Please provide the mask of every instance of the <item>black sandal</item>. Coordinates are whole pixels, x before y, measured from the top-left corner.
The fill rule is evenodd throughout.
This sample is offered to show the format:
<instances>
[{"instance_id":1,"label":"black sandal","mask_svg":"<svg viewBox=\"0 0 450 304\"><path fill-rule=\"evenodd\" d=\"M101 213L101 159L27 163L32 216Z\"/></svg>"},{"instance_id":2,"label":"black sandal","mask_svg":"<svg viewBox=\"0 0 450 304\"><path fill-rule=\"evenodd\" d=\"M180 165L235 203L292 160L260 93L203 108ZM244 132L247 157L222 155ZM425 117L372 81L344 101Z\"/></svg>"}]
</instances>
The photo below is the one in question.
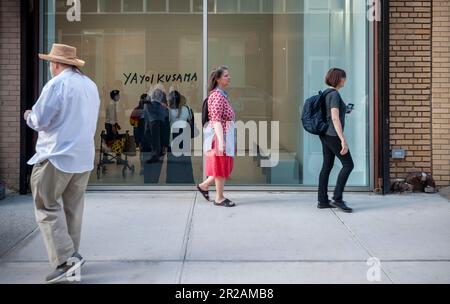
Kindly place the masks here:
<instances>
[{"instance_id":1,"label":"black sandal","mask_svg":"<svg viewBox=\"0 0 450 304\"><path fill-rule=\"evenodd\" d=\"M230 207L234 207L235 205L236 204L228 199L225 199L225 200L219 203L218 203L214 201L214 205L219 206Z\"/></svg>"},{"instance_id":2,"label":"black sandal","mask_svg":"<svg viewBox=\"0 0 450 304\"><path fill-rule=\"evenodd\" d=\"M210 200L209 195L209 191L202 190L198 184L197 186L196 186L198 190L202 195L209 203Z\"/></svg>"}]
</instances>

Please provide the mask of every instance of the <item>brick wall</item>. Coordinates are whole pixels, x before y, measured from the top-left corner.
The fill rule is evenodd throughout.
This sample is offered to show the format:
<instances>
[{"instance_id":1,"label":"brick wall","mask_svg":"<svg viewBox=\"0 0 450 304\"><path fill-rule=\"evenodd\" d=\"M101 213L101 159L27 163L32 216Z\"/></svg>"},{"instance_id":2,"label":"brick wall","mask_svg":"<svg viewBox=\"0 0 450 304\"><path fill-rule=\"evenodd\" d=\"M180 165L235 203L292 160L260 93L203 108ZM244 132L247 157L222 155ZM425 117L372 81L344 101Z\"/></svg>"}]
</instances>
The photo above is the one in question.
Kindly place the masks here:
<instances>
[{"instance_id":1,"label":"brick wall","mask_svg":"<svg viewBox=\"0 0 450 304\"><path fill-rule=\"evenodd\" d=\"M391 179L398 178L405 178L409 172L432 172L431 143L431 45L432 0L424 1L389 0L390 11L390 149L405 149L407 154L406 159L391 159Z\"/></svg>"},{"instance_id":2,"label":"brick wall","mask_svg":"<svg viewBox=\"0 0 450 304\"><path fill-rule=\"evenodd\" d=\"M432 165L433 175L436 181L439 186L450 186L450 4L449 0L433 0L432 27L432 156L433 160Z\"/></svg>"},{"instance_id":3,"label":"brick wall","mask_svg":"<svg viewBox=\"0 0 450 304\"><path fill-rule=\"evenodd\" d=\"M9 188L17 190L19 187L20 127L19 123L20 107L20 1L14 0L1 0L0 5L0 109L0 182L6 184Z\"/></svg>"}]
</instances>

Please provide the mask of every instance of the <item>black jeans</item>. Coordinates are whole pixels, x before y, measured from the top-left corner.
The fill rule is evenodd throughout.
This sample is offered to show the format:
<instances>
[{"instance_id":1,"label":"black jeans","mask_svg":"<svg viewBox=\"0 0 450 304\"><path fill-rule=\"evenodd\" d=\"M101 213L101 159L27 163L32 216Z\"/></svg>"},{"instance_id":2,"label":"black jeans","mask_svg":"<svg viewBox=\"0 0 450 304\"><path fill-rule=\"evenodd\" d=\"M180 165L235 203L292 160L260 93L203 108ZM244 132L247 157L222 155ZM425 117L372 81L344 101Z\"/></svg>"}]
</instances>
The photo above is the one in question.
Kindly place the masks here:
<instances>
[{"instance_id":1,"label":"black jeans","mask_svg":"<svg viewBox=\"0 0 450 304\"><path fill-rule=\"evenodd\" d=\"M341 142L338 136L321 135L320 139L322 143L323 153L323 165L321 170L319 179L318 198L319 203L328 203L328 186L329 176L334 164L335 157L337 156L341 162L343 166L339 173L334 193L333 200L338 201L343 201L343 192L349 176L354 167L354 164L350 152L344 155L339 154L342 148Z\"/></svg>"}]
</instances>

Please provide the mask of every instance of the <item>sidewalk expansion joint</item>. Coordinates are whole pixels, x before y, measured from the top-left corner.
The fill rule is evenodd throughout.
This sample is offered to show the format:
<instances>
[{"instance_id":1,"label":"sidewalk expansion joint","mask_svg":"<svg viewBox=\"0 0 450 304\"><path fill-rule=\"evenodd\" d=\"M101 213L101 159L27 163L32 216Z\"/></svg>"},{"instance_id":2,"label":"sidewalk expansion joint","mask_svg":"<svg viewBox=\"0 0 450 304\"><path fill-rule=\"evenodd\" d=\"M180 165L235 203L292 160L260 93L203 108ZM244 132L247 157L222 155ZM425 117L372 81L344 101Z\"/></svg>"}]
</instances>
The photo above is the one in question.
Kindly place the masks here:
<instances>
[{"instance_id":1,"label":"sidewalk expansion joint","mask_svg":"<svg viewBox=\"0 0 450 304\"><path fill-rule=\"evenodd\" d=\"M338 214L336 211L331 209L331 211L342 224L347 230L358 245L371 257L375 257L367 246L364 245L364 244L353 231ZM387 278L393 285L394 283L394 282L382 265L381 266L381 270Z\"/></svg>"},{"instance_id":2,"label":"sidewalk expansion joint","mask_svg":"<svg viewBox=\"0 0 450 304\"><path fill-rule=\"evenodd\" d=\"M193 223L193 214L195 209L197 198L197 192L194 192L194 195L193 202L189 211L187 222L183 239L182 252L182 263L179 275L179 276L177 281L180 285L182 280L187 253L189 248L189 242L191 234L191 231Z\"/></svg>"},{"instance_id":3,"label":"sidewalk expansion joint","mask_svg":"<svg viewBox=\"0 0 450 304\"><path fill-rule=\"evenodd\" d=\"M39 230L39 227L37 225L34 229L23 237L21 238L13 245L3 253L0 257L0 263L4 261L6 257L7 257L13 252L17 249L26 244L28 240L30 240L35 234L35 232Z\"/></svg>"}]
</instances>

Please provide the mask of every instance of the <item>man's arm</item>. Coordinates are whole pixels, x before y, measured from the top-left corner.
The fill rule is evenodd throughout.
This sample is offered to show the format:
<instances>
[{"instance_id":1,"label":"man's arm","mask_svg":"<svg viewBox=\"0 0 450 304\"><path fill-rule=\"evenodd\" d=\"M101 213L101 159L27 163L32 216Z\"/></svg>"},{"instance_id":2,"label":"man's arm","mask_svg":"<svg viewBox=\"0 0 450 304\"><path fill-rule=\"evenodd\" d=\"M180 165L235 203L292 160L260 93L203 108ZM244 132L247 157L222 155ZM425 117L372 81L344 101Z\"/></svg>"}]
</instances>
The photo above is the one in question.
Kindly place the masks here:
<instances>
[{"instance_id":1,"label":"man's arm","mask_svg":"<svg viewBox=\"0 0 450 304\"><path fill-rule=\"evenodd\" d=\"M53 85L49 87L44 89L35 105L33 106L32 110L27 110L24 114L24 118L28 126L36 131L44 131L48 130L51 125L52 121L59 111L59 99L61 97L58 91Z\"/></svg>"}]
</instances>

